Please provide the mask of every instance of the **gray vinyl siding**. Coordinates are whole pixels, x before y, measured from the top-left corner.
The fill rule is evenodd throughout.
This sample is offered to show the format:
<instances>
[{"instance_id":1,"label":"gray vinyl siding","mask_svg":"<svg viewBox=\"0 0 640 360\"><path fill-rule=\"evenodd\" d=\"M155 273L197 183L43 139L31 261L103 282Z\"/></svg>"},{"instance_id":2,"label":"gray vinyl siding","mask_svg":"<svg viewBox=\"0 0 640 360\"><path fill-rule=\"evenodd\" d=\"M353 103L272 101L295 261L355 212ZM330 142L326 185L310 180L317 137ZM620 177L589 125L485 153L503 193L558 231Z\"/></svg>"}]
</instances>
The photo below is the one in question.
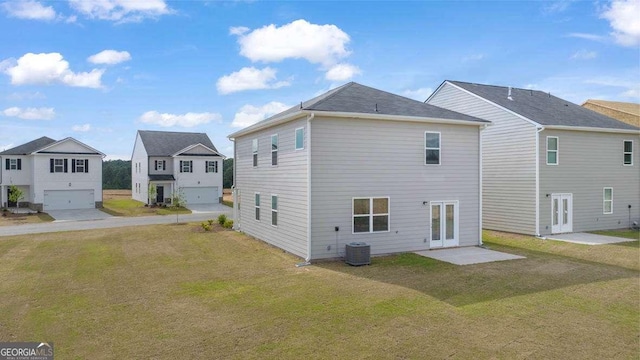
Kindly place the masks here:
<instances>
[{"instance_id":1,"label":"gray vinyl siding","mask_svg":"<svg viewBox=\"0 0 640 360\"><path fill-rule=\"evenodd\" d=\"M429 249L430 219L430 206L422 202L459 200L459 246L477 245L480 237L479 222L479 132L478 126L433 124L409 122L323 118L317 114L311 125L312 150L311 215L312 259L343 257L345 244L363 241L371 245L371 254L381 254ZM352 197L390 197L390 231L381 233L352 234ZM424 131L441 131L441 165L424 165Z\"/></svg>"},{"instance_id":2,"label":"gray vinyl siding","mask_svg":"<svg viewBox=\"0 0 640 360\"><path fill-rule=\"evenodd\" d=\"M629 214L632 221L640 221L640 155L638 149L640 139L639 135L573 131L543 130L540 135L540 232L544 235L551 234L551 196L546 194L561 193L573 193L573 231L577 232L606 229L624 228L629 226ZM559 142L558 165L546 165L546 136L557 136ZM613 187L613 214L603 214L603 187ZM623 140L633 140L633 166L623 166ZM631 204L631 213L627 206Z\"/></svg>"},{"instance_id":3,"label":"gray vinyl siding","mask_svg":"<svg viewBox=\"0 0 640 360\"><path fill-rule=\"evenodd\" d=\"M307 143L306 134L306 119L301 119L235 139L236 153L235 165L236 169L235 187L240 193L239 200L240 206L239 219L236 219L238 230L274 245L303 258L307 256ZM305 127L305 149L295 151L295 128ZM278 134L278 166L271 166L271 138L272 134ZM271 226L271 194L278 196L278 227ZM253 168L252 155L252 140L258 138L258 166ZM260 222L255 220L255 202L254 197L256 192L261 194Z\"/></svg>"},{"instance_id":4,"label":"gray vinyl siding","mask_svg":"<svg viewBox=\"0 0 640 360\"><path fill-rule=\"evenodd\" d=\"M429 100L429 104L438 106L487 120L493 123L483 131L483 228L518 233L535 234L535 143L536 129L534 125L500 108L449 84L444 84L434 96Z\"/></svg>"}]
</instances>

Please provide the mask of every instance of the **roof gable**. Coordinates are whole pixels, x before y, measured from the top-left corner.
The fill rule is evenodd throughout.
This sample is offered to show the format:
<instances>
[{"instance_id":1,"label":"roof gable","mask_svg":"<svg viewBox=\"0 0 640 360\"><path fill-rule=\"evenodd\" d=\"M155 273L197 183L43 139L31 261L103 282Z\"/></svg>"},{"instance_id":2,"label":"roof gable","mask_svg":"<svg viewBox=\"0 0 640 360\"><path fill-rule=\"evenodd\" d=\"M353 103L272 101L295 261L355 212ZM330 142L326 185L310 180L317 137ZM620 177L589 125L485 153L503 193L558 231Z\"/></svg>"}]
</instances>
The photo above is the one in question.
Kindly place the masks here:
<instances>
[{"instance_id":1,"label":"roof gable","mask_svg":"<svg viewBox=\"0 0 640 360\"><path fill-rule=\"evenodd\" d=\"M44 136L37 139L4 151L0 153L0 155L27 155L32 153L48 145L55 143L57 141L48 137Z\"/></svg>"},{"instance_id":2,"label":"roof gable","mask_svg":"<svg viewBox=\"0 0 640 360\"><path fill-rule=\"evenodd\" d=\"M171 156L179 152L184 150L193 145L201 144L211 149L216 152L218 152L214 145L212 143L207 134L203 133L174 132L154 131L149 131L139 130L138 133L145 148L148 156Z\"/></svg>"},{"instance_id":3,"label":"roof gable","mask_svg":"<svg viewBox=\"0 0 640 360\"><path fill-rule=\"evenodd\" d=\"M191 145L184 149L179 150L179 151L171 155L176 156L223 156L216 151L200 143Z\"/></svg>"},{"instance_id":4,"label":"roof gable","mask_svg":"<svg viewBox=\"0 0 640 360\"><path fill-rule=\"evenodd\" d=\"M581 127L626 130L638 130L638 128L624 123L565 100L544 92L530 89L512 88L500 86L478 84L456 81L445 81L454 85L524 117L543 126L556 126ZM511 88L511 96L508 95Z\"/></svg>"},{"instance_id":5,"label":"roof gable","mask_svg":"<svg viewBox=\"0 0 640 360\"><path fill-rule=\"evenodd\" d=\"M36 153L47 153L70 154L78 154L95 155L99 155L104 156L104 154L97 150L71 137L66 138L47 145L33 152Z\"/></svg>"}]
</instances>

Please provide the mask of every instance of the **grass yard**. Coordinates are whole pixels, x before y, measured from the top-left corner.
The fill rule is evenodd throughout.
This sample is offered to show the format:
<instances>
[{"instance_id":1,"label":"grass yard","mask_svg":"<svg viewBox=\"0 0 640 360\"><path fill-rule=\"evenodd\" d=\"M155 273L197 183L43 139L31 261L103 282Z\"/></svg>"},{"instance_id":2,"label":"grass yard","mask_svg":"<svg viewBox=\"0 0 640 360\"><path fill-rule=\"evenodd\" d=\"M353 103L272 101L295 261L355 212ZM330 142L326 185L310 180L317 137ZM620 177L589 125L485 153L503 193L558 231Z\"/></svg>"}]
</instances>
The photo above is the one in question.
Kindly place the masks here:
<instances>
[{"instance_id":1,"label":"grass yard","mask_svg":"<svg viewBox=\"0 0 640 360\"><path fill-rule=\"evenodd\" d=\"M299 269L294 266L300 259L236 232L224 231L216 225L214 232L204 232L198 224L111 229L0 238L0 338L4 341L54 341L57 359L165 358L286 359L369 358L374 359L487 358L637 359L640 342L640 260L638 247L612 245L592 246L555 242L508 234L486 232L487 247L523 255L528 259L459 267L411 254L375 258L371 266L351 267L341 262L323 262Z\"/></svg>"},{"instance_id":2,"label":"grass yard","mask_svg":"<svg viewBox=\"0 0 640 360\"><path fill-rule=\"evenodd\" d=\"M131 199L131 190L103 190L103 208L102 210L114 216L122 216L129 217L159 215L175 215L176 209L169 207L145 207L143 203L135 200ZM176 211L180 214L190 214L191 210L184 208L180 208Z\"/></svg>"},{"instance_id":3,"label":"grass yard","mask_svg":"<svg viewBox=\"0 0 640 360\"><path fill-rule=\"evenodd\" d=\"M627 229L622 229L620 230L610 230L596 231L592 231L591 233L609 236L626 238L634 240L638 240L640 243L640 232L639 230Z\"/></svg>"},{"instance_id":4,"label":"grass yard","mask_svg":"<svg viewBox=\"0 0 640 360\"><path fill-rule=\"evenodd\" d=\"M28 224L35 224L39 223L50 222L54 220L52 217L45 213L18 214L14 214L9 211L0 214L0 226L10 226Z\"/></svg>"}]
</instances>

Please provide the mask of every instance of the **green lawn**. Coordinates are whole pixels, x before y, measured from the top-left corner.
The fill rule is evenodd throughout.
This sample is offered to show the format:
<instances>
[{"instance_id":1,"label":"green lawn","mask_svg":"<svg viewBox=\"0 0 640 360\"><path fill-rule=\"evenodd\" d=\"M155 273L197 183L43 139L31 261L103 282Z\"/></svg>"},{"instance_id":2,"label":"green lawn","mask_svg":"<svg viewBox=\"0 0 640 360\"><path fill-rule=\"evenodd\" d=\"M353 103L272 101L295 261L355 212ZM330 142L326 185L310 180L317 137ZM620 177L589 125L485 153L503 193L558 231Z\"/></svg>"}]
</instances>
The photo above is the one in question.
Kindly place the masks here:
<instances>
[{"instance_id":1,"label":"green lawn","mask_svg":"<svg viewBox=\"0 0 640 360\"><path fill-rule=\"evenodd\" d=\"M626 359L637 358L640 341L640 260L638 248L612 245L587 246L492 232L485 233L486 247L526 256L526 259L460 267L411 254L374 258L371 266L351 267L341 262L322 262L298 269L293 265L302 260L252 238L215 226L215 232L204 232L198 224L111 229L0 238L0 338L4 341L54 341L57 359L207 358L252 359L356 359L497 358Z\"/></svg>"},{"instance_id":2,"label":"green lawn","mask_svg":"<svg viewBox=\"0 0 640 360\"><path fill-rule=\"evenodd\" d=\"M177 211L175 208L167 207L146 207L144 203L128 198L116 198L106 199L105 197L102 210L114 216L126 216L130 217L156 215L168 215L177 213L182 214L189 214L192 212L185 208L179 208Z\"/></svg>"},{"instance_id":3,"label":"green lawn","mask_svg":"<svg viewBox=\"0 0 640 360\"><path fill-rule=\"evenodd\" d=\"M622 229L620 230L612 230L592 231L591 233L609 236L619 237L631 239L640 241L640 232L639 230L627 229Z\"/></svg>"}]
</instances>

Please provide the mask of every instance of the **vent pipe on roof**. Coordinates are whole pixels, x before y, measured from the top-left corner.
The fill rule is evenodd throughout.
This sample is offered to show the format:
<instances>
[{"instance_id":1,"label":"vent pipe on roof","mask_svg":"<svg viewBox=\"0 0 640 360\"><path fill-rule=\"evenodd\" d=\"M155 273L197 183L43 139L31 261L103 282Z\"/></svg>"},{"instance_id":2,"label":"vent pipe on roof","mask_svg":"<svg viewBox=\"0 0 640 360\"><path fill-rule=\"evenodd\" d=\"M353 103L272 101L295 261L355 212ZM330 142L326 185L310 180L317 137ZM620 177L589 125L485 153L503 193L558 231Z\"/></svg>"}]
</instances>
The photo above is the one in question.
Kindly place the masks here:
<instances>
[{"instance_id":1,"label":"vent pipe on roof","mask_svg":"<svg viewBox=\"0 0 640 360\"><path fill-rule=\"evenodd\" d=\"M512 95L512 89L509 85L508 90L508 95L507 99L512 101L513 100Z\"/></svg>"},{"instance_id":2,"label":"vent pipe on roof","mask_svg":"<svg viewBox=\"0 0 640 360\"><path fill-rule=\"evenodd\" d=\"M375 103L375 111L376 113L380 111L378 111L377 103Z\"/></svg>"}]
</instances>

